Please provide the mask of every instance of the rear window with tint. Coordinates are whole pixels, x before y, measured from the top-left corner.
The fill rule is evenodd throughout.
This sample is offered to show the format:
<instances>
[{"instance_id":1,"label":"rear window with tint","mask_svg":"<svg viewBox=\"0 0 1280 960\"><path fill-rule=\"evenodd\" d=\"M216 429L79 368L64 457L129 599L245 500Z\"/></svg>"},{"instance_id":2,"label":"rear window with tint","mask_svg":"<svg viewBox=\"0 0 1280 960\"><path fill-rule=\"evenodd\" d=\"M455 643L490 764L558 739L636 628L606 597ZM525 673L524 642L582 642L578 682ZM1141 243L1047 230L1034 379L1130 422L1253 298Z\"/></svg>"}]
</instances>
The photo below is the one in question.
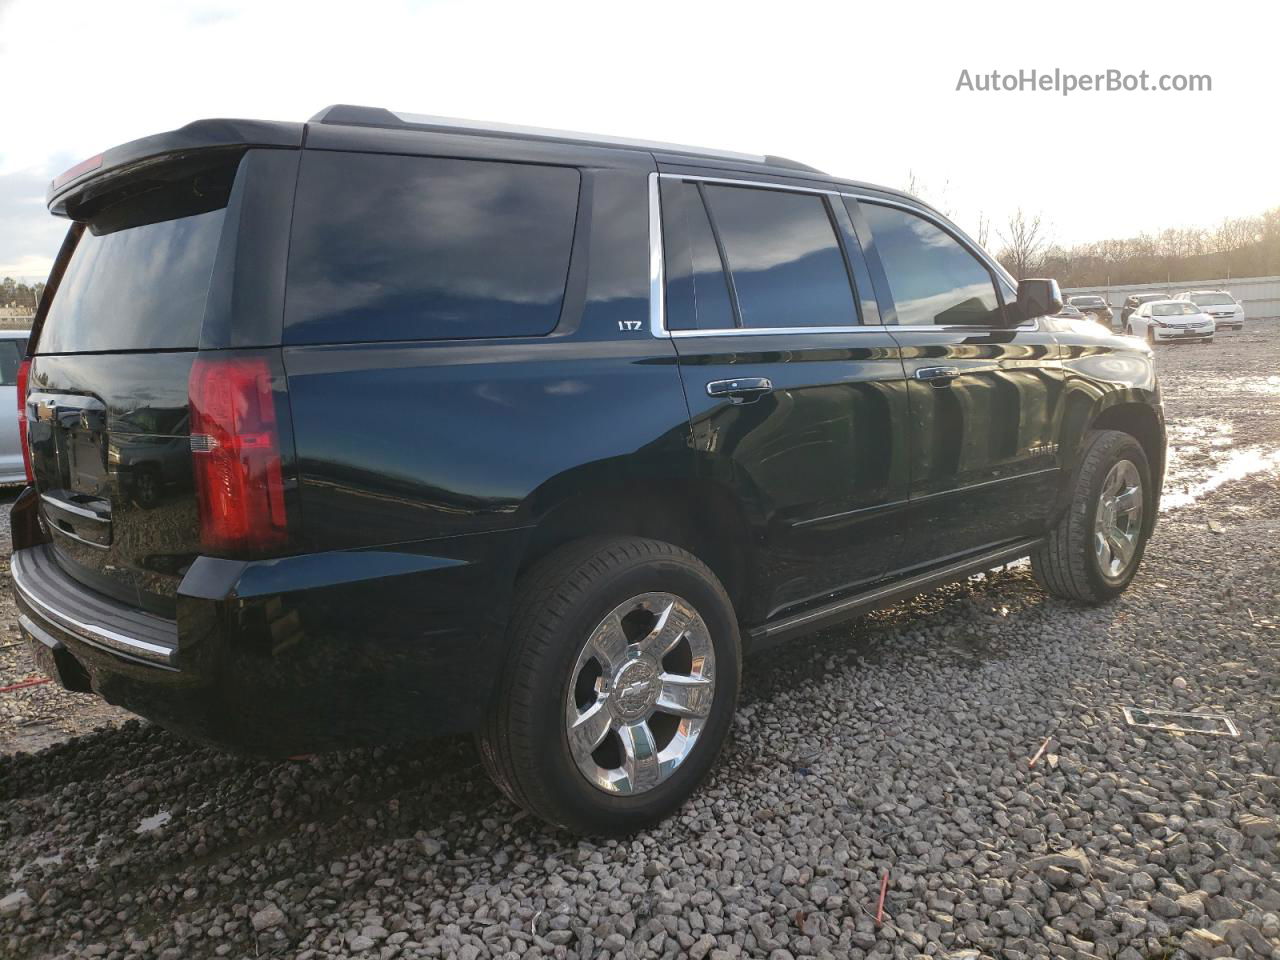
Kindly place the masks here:
<instances>
[{"instance_id":1,"label":"rear window with tint","mask_svg":"<svg viewBox=\"0 0 1280 960\"><path fill-rule=\"evenodd\" d=\"M203 167L153 171L149 182L134 184L128 200L109 204L90 220L72 253L39 333L36 352L41 354L197 348L228 201L238 160L205 161Z\"/></svg>"},{"instance_id":2,"label":"rear window with tint","mask_svg":"<svg viewBox=\"0 0 1280 960\"><path fill-rule=\"evenodd\" d=\"M307 151L302 162L292 231L284 340L289 344L547 335L559 322L576 220L580 174L571 168L486 161Z\"/></svg>"}]
</instances>

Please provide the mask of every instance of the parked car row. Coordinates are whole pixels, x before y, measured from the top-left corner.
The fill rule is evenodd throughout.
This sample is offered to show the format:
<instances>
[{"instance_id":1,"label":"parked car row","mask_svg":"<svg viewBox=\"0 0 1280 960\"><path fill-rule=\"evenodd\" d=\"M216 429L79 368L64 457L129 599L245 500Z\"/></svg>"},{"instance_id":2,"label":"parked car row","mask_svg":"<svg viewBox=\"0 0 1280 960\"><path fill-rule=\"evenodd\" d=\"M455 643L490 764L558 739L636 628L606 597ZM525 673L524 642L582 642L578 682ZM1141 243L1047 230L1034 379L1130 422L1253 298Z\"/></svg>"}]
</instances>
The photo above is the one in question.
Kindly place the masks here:
<instances>
[{"instance_id":1,"label":"parked car row","mask_svg":"<svg viewBox=\"0 0 1280 960\"><path fill-rule=\"evenodd\" d=\"M1144 330L1151 325L1152 313L1148 311L1135 327L1131 322L1142 307L1172 301L1188 303L1213 319L1216 329L1243 329L1244 308L1227 290L1199 289L1181 292L1174 295L1167 292L1152 292L1128 295L1121 308L1118 328L1127 333ZM1114 314L1111 306L1103 296L1095 294L1081 294L1068 297L1060 316L1085 317L1109 327L1113 325ZM1182 316L1180 312L1168 316Z\"/></svg>"}]
</instances>

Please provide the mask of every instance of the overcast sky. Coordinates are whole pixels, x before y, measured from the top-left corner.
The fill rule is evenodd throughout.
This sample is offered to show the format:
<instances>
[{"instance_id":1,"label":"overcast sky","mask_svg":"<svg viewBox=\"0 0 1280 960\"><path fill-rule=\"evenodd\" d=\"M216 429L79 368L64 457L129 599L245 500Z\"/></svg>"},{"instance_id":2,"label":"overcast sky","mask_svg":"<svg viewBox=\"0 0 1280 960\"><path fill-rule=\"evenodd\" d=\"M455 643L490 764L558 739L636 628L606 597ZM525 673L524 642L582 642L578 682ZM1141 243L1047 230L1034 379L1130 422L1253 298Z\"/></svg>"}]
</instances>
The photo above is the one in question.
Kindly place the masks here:
<instances>
[{"instance_id":1,"label":"overcast sky","mask_svg":"<svg viewBox=\"0 0 1280 960\"><path fill-rule=\"evenodd\" d=\"M1279 97L1275 52L1280 3L1237 2L911 3L672 4L417 2L386 0L288 2L0 0L0 77L5 95L0 140L0 275L44 276L66 227L43 210L45 188L55 173L107 147L208 116L301 120L336 102L781 154L848 177L904 188L913 170L924 195L974 233L979 212L999 223L1016 207L1043 214L1057 241L1078 242L1177 226L1208 225L1280 204ZM1114 68L1151 74L1208 73L1214 88L1208 93L984 93L955 90L961 73L1017 72L1020 68L1088 73Z\"/></svg>"}]
</instances>

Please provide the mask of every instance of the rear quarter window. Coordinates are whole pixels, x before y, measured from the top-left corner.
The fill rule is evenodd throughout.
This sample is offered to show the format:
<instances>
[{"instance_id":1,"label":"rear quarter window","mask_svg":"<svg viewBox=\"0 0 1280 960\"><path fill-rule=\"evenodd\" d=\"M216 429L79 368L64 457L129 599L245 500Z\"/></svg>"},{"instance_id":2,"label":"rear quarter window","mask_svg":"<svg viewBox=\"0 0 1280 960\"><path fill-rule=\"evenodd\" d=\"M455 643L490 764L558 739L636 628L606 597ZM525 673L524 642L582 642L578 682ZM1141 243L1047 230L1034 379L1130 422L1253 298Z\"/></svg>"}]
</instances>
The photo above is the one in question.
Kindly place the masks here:
<instances>
[{"instance_id":1,"label":"rear quarter window","mask_svg":"<svg viewBox=\"0 0 1280 960\"><path fill-rule=\"evenodd\" d=\"M533 336L551 333L560 319L577 213L580 173L572 168L487 161L314 151L304 154L300 170L289 260L284 341L292 344Z\"/></svg>"}]
</instances>

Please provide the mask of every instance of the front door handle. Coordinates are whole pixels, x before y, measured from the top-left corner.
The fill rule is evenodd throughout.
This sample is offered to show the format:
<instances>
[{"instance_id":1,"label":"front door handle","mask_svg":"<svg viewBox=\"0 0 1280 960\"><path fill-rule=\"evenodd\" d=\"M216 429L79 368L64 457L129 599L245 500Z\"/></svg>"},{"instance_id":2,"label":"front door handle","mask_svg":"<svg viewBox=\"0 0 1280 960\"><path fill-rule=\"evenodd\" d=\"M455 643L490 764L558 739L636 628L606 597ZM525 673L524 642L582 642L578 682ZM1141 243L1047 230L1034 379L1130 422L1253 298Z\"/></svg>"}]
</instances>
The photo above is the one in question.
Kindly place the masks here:
<instances>
[{"instance_id":1,"label":"front door handle","mask_svg":"<svg viewBox=\"0 0 1280 960\"><path fill-rule=\"evenodd\" d=\"M706 387L707 395L714 397L727 397L734 403L747 403L752 402L773 391L773 384L768 378L756 377L745 377L731 380L721 380L709 382Z\"/></svg>"},{"instance_id":2,"label":"front door handle","mask_svg":"<svg viewBox=\"0 0 1280 960\"><path fill-rule=\"evenodd\" d=\"M946 385L960 376L960 371L957 367L947 366L939 366L935 367L924 367L916 369L913 375L915 379L927 382L937 386Z\"/></svg>"}]
</instances>

